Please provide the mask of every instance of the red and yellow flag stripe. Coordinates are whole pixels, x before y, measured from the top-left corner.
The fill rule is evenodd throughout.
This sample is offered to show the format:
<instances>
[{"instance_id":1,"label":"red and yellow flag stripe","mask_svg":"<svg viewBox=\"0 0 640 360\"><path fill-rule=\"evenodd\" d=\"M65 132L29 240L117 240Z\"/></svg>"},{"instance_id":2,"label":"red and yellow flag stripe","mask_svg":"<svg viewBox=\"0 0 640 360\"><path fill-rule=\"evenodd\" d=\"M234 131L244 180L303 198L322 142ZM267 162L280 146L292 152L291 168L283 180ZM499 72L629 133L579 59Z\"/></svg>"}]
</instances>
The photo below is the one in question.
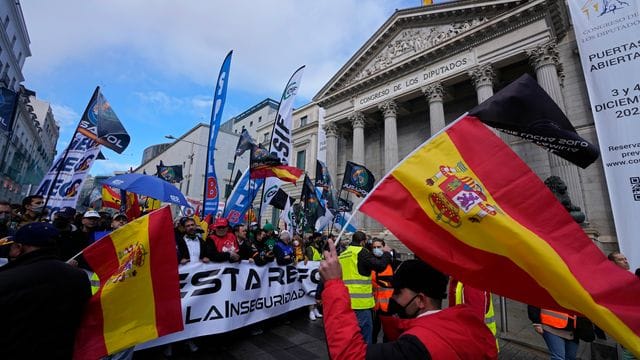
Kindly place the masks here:
<instances>
[{"instance_id":1,"label":"red and yellow flag stripe","mask_svg":"<svg viewBox=\"0 0 640 360\"><path fill-rule=\"evenodd\" d=\"M77 336L74 359L95 359L161 336L182 330L183 326L180 301L178 273L170 209L165 207L130 223L97 242L83 252L84 258L100 278L100 289L90 300Z\"/></svg>"},{"instance_id":2,"label":"red and yellow flag stripe","mask_svg":"<svg viewBox=\"0 0 640 360\"><path fill-rule=\"evenodd\" d=\"M536 175L496 136L475 118L467 116L414 152L387 176L364 202L360 209L383 224L418 256L441 270L475 287L491 291L536 306L584 314L633 352L640 354L640 305L637 301L640 283L634 275L621 269L609 262Z\"/></svg>"}]
</instances>

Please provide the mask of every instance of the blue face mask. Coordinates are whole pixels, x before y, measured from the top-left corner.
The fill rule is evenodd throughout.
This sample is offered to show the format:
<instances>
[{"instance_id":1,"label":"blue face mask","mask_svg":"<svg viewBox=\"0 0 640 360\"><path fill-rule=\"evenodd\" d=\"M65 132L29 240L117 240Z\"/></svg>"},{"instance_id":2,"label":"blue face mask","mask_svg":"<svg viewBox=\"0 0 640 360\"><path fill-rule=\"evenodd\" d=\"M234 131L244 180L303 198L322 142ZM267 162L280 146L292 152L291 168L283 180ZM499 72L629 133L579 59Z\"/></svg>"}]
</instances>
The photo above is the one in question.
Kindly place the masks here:
<instances>
[{"instance_id":1,"label":"blue face mask","mask_svg":"<svg viewBox=\"0 0 640 360\"><path fill-rule=\"evenodd\" d=\"M383 250L380 248L374 248L373 251L374 256L379 257L381 257L383 254Z\"/></svg>"}]
</instances>

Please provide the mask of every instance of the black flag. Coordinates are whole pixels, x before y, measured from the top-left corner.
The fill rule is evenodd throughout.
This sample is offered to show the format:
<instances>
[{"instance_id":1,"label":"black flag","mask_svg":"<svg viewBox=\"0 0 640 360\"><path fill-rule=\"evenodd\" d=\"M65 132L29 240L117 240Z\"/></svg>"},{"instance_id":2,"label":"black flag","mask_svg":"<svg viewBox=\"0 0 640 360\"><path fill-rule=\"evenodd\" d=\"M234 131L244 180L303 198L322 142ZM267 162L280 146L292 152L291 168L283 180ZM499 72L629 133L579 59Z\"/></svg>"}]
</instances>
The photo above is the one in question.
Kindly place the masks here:
<instances>
[{"instance_id":1,"label":"black flag","mask_svg":"<svg viewBox=\"0 0 640 360\"><path fill-rule=\"evenodd\" d=\"M303 220L303 230L306 231L314 232L317 219L325 214L325 208L321 205L316 193L314 186L310 178L305 174L304 182L301 194L301 201L303 205L303 211L304 215Z\"/></svg>"},{"instance_id":2,"label":"black flag","mask_svg":"<svg viewBox=\"0 0 640 360\"><path fill-rule=\"evenodd\" d=\"M127 147L130 141L130 137L110 105L110 104L102 94L99 87L97 87L90 101L88 108L80 122L77 131L89 138L121 154Z\"/></svg>"},{"instance_id":3,"label":"black flag","mask_svg":"<svg viewBox=\"0 0 640 360\"><path fill-rule=\"evenodd\" d=\"M269 204L278 209L283 210L286 208L288 202L290 197L289 196L285 191L280 188L279 188L275 195L272 197Z\"/></svg>"},{"instance_id":4,"label":"black flag","mask_svg":"<svg viewBox=\"0 0 640 360\"><path fill-rule=\"evenodd\" d=\"M242 155L248 150L252 149L252 147L256 145L254 140L251 137L246 129L244 129L241 134L239 138L235 152L235 156L237 157Z\"/></svg>"},{"instance_id":5,"label":"black flag","mask_svg":"<svg viewBox=\"0 0 640 360\"><path fill-rule=\"evenodd\" d=\"M368 169L363 166L347 161L343 180L342 189L350 192L359 197L365 197L374 186L375 179L372 173Z\"/></svg>"},{"instance_id":6,"label":"black flag","mask_svg":"<svg viewBox=\"0 0 640 360\"><path fill-rule=\"evenodd\" d=\"M166 166L161 162L157 167L157 176L171 183L177 183L183 180L182 165L178 165Z\"/></svg>"},{"instance_id":7,"label":"black flag","mask_svg":"<svg viewBox=\"0 0 640 360\"><path fill-rule=\"evenodd\" d=\"M575 129L566 116L549 95L537 83L531 76L525 74L470 111L469 115L477 117L486 124L509 134L528 140L569 161L585 169L599 157L598 149L593 145L578 135Z\"/></svg>"}]
</instances>

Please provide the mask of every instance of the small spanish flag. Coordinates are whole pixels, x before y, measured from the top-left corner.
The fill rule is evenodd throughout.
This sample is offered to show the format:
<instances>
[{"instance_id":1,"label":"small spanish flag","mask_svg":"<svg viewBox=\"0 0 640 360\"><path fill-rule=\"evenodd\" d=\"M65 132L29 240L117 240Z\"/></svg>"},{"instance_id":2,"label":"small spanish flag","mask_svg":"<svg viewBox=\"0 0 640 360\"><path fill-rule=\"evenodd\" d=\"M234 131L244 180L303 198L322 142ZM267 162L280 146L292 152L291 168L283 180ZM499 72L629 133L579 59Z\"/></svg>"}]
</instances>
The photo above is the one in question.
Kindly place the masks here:
<instances>
[{"instance_id":1,"label":"small spanish flag","mask_svg":"<svg viewBox=\"0 0 640 360\"><path fill-rule=\"evenodd\" d=\"M178 269L170 208L164 207L132 222L124 226L98 241L83 251L84 258L100 279L100 288L89 301L81 325L76 336L74 359L97 359L152 339L182 330L183 326L179 289Z\"/></svg>"},{"instance_id":2,"label":"small spanish flag","mask_svg":"<svg viewBox=\"0 0 640 360\"><path fill-rule=\"evenodd\" d=\"M302 176L303 172L302 170L295 167L288 166L284 165L260 165L251 168L251 173L250 178L255 179L271 177L276 177L284 181L289 182L295 184L298 179Z\"/></svg>"},{"instance_id":3,"label":"small spanish flag","mask_svg":"<svg viewBox=\"0 0 640 360\"><path fill-rule=\"evenodd\" d=\"M102 207L112 208L118 210L120 210L121 205L120 192L118 189L114 189L106 185L102 185Z\"/></svg>"},{"instance_id":4,"label":"small spanish flag","mask_svg":"<svg viewBox=\"0 0 640 360\"><path fill-rule=\"evenodd\" d=\"M440 134L430 139L406 158L379 183L361 205L360 210L383 224L420 258L442 271L472 286L543 308L584 315L636 355L640 355L640 281L631 273L616 266L606 258L530 168L500 139L475 117L466 115Z\"/></svg>"}]
</instances>

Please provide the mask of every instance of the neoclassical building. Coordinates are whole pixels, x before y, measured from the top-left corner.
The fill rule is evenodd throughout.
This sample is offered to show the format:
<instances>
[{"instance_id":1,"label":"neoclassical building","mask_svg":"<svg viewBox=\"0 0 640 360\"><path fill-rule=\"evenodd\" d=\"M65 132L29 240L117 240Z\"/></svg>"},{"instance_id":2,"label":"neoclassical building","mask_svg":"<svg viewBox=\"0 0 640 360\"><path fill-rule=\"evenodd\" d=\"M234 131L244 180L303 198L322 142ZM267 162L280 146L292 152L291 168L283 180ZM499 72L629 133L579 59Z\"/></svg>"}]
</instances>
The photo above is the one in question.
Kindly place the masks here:
<instances>
[{"instance_id":1,"label":"neoclassical building","mask_svg":"<svg viewBox=\"0 0 640 360\"><path fill-rule=\"evenodd\" d=\"M589 104L577 47L564 0L463 0L443 4L399 10L392 15L314 97L314 101L325 110L325 128L327 143L327 165L335 182L340 185L347 159L365 165L379 179L415 148L455 119L524 73L530 73L564 111L581 136L597 144L593 118ZM616 239L602 165L600 161L583 170L536 146L510 136L500 135L543 180L552 175L560 176L568 186L574 204L581 207L587 218L585 229L605 251L616 247ZM364 227L372 231L380 230L382 226L371 219L363 219Z\"/></svg>"}]
</instances>

